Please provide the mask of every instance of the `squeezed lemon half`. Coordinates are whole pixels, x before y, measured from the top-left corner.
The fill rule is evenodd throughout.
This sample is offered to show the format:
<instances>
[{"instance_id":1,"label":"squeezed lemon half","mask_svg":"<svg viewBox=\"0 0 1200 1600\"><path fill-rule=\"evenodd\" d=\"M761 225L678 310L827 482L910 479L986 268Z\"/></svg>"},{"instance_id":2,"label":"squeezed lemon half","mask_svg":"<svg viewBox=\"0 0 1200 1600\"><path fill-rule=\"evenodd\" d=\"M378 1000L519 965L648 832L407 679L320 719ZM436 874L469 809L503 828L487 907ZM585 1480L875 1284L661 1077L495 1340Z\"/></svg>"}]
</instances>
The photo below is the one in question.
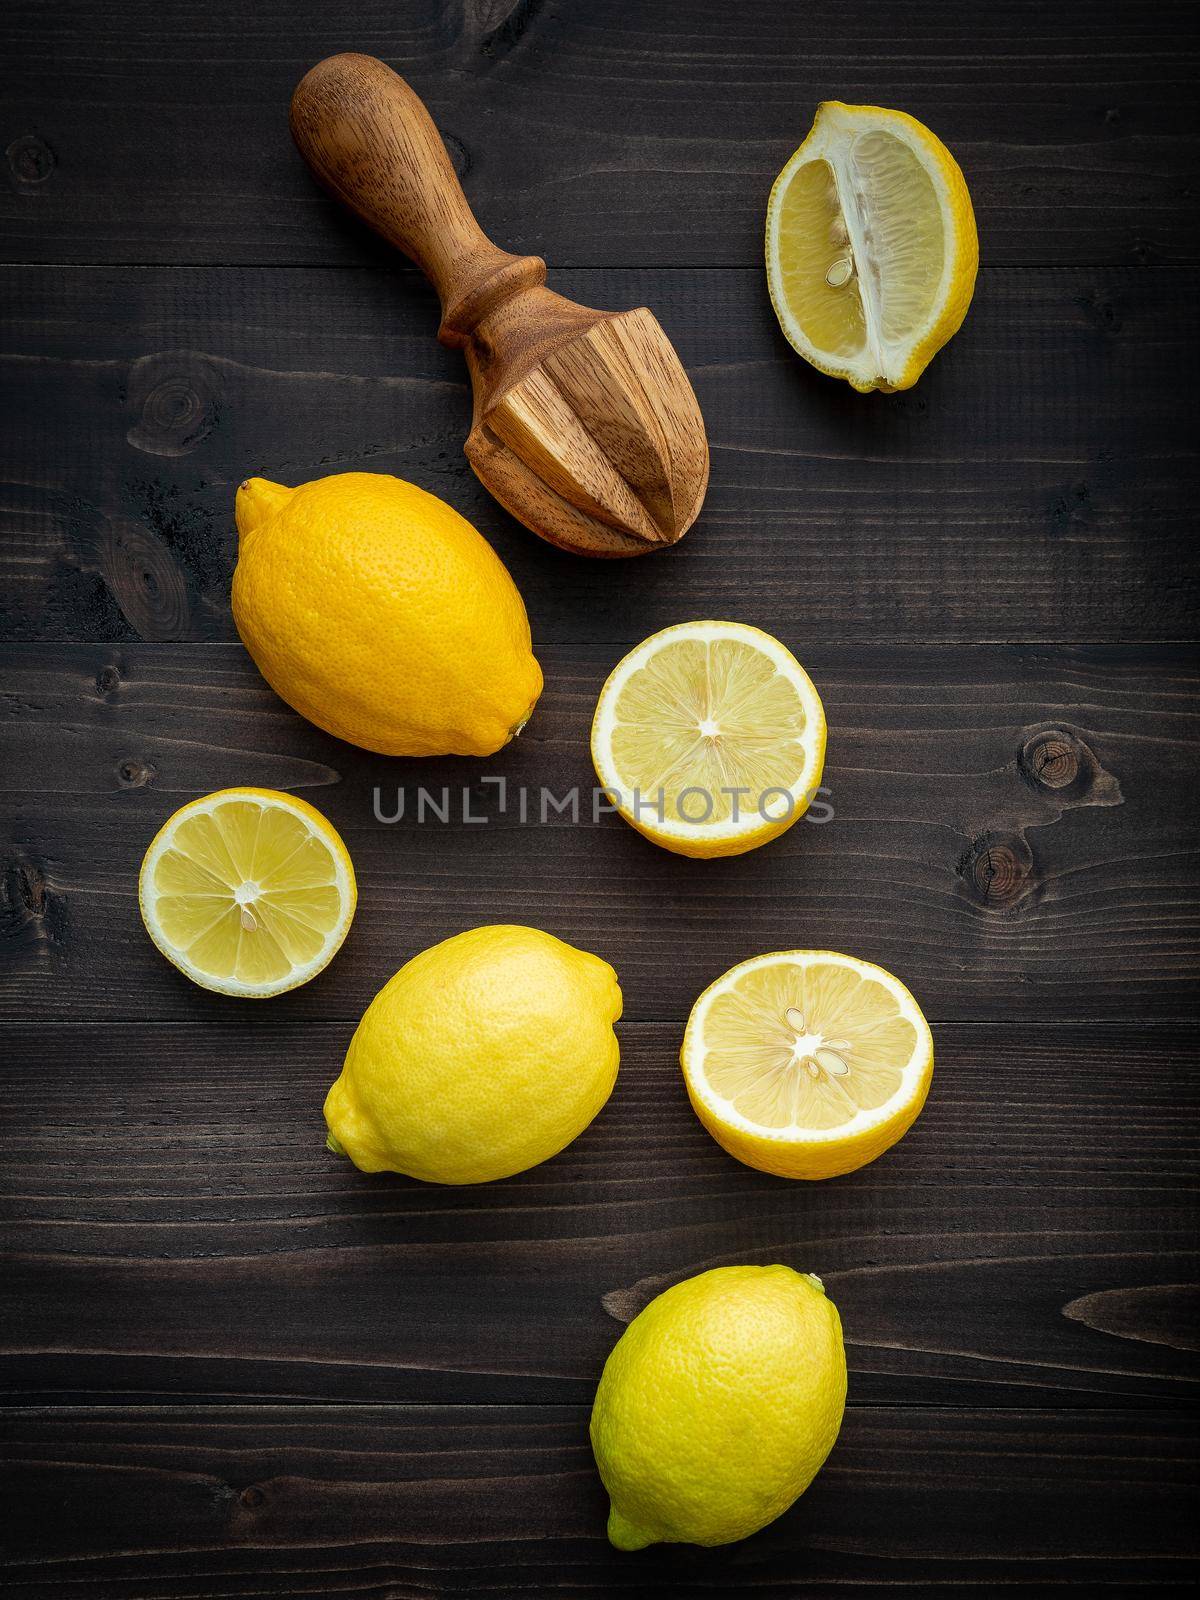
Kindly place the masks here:
<instances>
[{"instance_id":1,"label":"squeezed lemon half","mask_svg":"<svg viewBox=\"0 0 1200 1600\"><path fill-rule=\"evenodd\" d=\"M932 1075L933 1045L929 1026L910 991L887 970L850 956L828 951L798 950L762 955L732 968L700 995L690 1015L681 1051L681 1063L692 1104L704 1125L722 1147L751 1167L783 1176L812 1180L845 1174L873 1160L905 1134L925 1103Z\"/></svg>"},{"instance_id":2,"label":"squeezed lemon half","mask_svg":"<svg viewBox=\"0 0 1200 1600\"><path fill-rule=\"evenodd\" d=\"M978 240L972 204L962 172L948 150L928 128L904 112L832 101L820 105L810 133L776 178L767 207L766 262L770 294L783 331L795 349L822 372L845 379L860 391L905 389L915 383L931 359L959 328L971 301L978 265Z\"/></svg>"},{"instance_id":3,"label":"squeezed lemon half","mask_svg":"<svg viewBox=\"0 0 1200 1600\"><path fill-rule=\"evenodd\" d=\"M167 958L198 985L227 994L264 999L305 983L325 967L346 937L356 906L356 884L351 861L339 834L321 814L305 802L280 791L234 787L186 804L169 819L147 849L139 879L140 912L150 937Z\"/></svg>"},{"instance_id":4,"label":"squeezed lemon half","mask_svg":"<svg viewBox=\"0 0 1200 1600\"><path fill-rule=\"evenodd\" d=\"M699 621L668 628L648 638L620 662L603 687L592 722L592 755L596 773L620 814L648 838L667 849L697 858L741 854L781 834L806 811L821 780L826 742L826 724L821 701L807 673L779 641L756 628L733 622Z\"/></svg>"}]
</instances>

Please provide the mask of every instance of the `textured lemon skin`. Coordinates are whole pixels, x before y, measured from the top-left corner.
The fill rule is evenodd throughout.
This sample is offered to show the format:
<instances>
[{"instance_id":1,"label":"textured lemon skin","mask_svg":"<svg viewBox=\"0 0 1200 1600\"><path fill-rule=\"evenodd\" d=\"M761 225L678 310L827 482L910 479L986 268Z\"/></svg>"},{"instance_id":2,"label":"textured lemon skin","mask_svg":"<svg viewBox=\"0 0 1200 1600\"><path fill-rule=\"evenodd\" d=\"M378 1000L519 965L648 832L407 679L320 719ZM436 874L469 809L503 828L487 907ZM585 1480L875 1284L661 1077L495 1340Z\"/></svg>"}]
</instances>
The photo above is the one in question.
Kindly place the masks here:
<instances>
[{"instance_id":1,"label":"textured lemon skin","mask_svg":"<svg viewBox=\"0 0 1200 1600\"><path fill-rule=\"evenodd\" d=\"M513 1175L554 1156L588 1126L612 1093L620 1052L613 1025L621 1015L622 997L615 973L608 963L536 929L512 924L471 929L424 951L404 966L371 1002L351 1042L342 1073L328 1093L323 1112L334 1142L363 1172L387 1170L442 1184L481 1183Z\"/></svg>"},{"instance_id":2,"label":"textured lemon skin","mask_svg":"<svg viewBox=\"0 0 1200 1600\"><path fill-rule=\"evenodd\" d=\"M293 490L252 477L239 488L235 503L240 548L231 595L238 633L274 692L310 721L347 742L387 755L490 754L501 748L528 719L543 687L542 671L532 653L526 609L508 572L482 536L449 505L418 487L391 476L354 472L317 479Z\"/></svg>"},{"instance_id":3,"label":"textured lemon skin","mask_svg":"<svg viewBox=\"0 0 1200 1600\"><path fill-rule=\"evenodd\" d=\"M747 1537L783 1513L809 1485L837 1439L844 1410L847 1376L840 1318L817 1280L781 1265L720 1267L679 1283L661 1294L634 1319L610 1354L598 1387L590 1424L593 1452L611 1503L608 1537L618 1549L633 1550L655 1542L685 1542L712 1547Z\"/></svg>"},{"instance_id":4,"label":"textured lemon skin","mask_svg":"<svg viewBox=\"0 0 1200 1600\"><path fill-rule=\"evenodd\" d=\"M760 826L727 838L676 835L654 826L654 813L643 806L642 810L650 820L645 820L618 789L614 773L609 771L602 755L600 734L601 710L627 659L623 657L607 678L598 698L590 736L590 751L594 770L602 785L606 788L619 815L645 838L668 851L693 859L712 859L739 855L756 849L782 835L800 819L810 807L821 783L827 746L827 724L819 698L812 689L821 716L815 738L814 770L809 788L788 814L774 820L764 820ZM651 639L686 634L692 628L710 623L676 625L660 630ZM763 631L746 624L738 624L741 633L759 636L777 648L783 648L778 640Z\"/></svg>"},{"instance_id":5,"label":"textured lemon skin","mask_svg":"<svg viewBox=\"0 0 1200 1600\"><path fill-rule=\"evenodd\" d=\"M772 187L767 206L766 257L769 294L784 335L798 354L827 375L844 379L859 392L897 392L914 386L934 356L959 331L972 301L979 264L978 232L970 194L958 161L930 129L909 114L895 109L831 101L820 103L808 136L783 166ZM888 380L879 375L869 381L832 359L818 359L814 351L796 338L791 313L776 281L772 247L772 221L784 191L807 146L813 141L827 116L839 112L870 120L880 127L903 127L930 153L945 188L950 227L948 247L953 263L949 291L938 317L911 350L903 368Z\"/></svg>"},{"instance_id":6,"label":"textured lemon skin","mask_svg":"<svg viewBox=\"0 0 1200 1600\"><path fill-rule=\"evenodd\" d=\"M149 872L160 843L168 833L191 813L218 799L260 801L282 804L306 818L341 863L348 881L348 903L342 930L320 967L261 993L236 992L239 998L258 999L270 998L311 981L323 970L338 952L349 930L357 905L357 885L352 862L341 836L323 814L298 796L289 793L255 787L233 787L201 797L178 809L156 833L145 853L139 873L139 910L146 930L155 945L168 961L198 986L217 993L231 993L229 987L181 964L176 951L158 932L150 907L152 899L149 881Z\"/></svg>"},{"instance_id":7,"label":"textured lemon skin","mask_svg":"<svg viewBox=\"0 0 1200 1600\"><path fill-rule=\"evenodd\" d=\"M915 1093L888 1118L855 1134L829 1140L787 1141L753 1133L720 1117L699 1091L692 1074L692 1061L697 1045L697 1015L706 996L731 975L727 972L700 994L692 1009L679 1053L688 1097L699 1120L719 1145L738 1160L755 1169L786 1178L813 1181L842 1176L872 1162L903 1137L924 1107L932 1080L934 1057L932 1035L925 1024L926 1058ZM899 983L892 973L884 974L892 983ZM873 964L861 961L860 966L869 969Z\"/></svg>"}]
</instances>

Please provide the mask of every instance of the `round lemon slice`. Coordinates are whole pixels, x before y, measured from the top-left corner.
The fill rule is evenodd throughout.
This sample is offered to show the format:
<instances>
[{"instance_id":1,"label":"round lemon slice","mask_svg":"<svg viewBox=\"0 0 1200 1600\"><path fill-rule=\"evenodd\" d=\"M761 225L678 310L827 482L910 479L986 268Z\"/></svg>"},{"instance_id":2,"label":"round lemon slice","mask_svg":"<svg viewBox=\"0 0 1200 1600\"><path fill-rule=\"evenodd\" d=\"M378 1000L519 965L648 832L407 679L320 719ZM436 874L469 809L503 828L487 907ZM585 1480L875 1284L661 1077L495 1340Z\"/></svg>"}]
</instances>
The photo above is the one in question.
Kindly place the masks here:
<instances>
[{"instance_id":1,"label":"round lemon slice","mask_svg":"<svg viewBox=\"0 0 1200 1600\"><path fill-rule=\"evenodd\" d=\"M845 379L860 391L906 389L915 383L934 355L960 327L971 301L978 265L978 239L970 195L958 164L934 133L904 112L828 101L819 107L811 131L776 178L767 206L766 261L769 290L782 330L797 351L822 372Z\"/></svg>"},{"instance_id":2,"label":"round lemon slice","mask_svg":"<svg viewBox=\"0 0 1200 1600\"><path fill-rule=\"evenodd\" d=\"M850 956L827 951L798 950L763 955L735 966L704 991L691 1011L680 1053L690 1101L705 1127L728 1152L753 1168L791 1178L816 1179L843 1175L875 1159L907 1131L925 1103L933 1070L933 1044L929 1026L910 991L885 969Z\"/></svg>"},{"instance_id":3,"label":"round lemon slice","mask_svg":"<svg viewBox=\"0 0 1200 1600\"><path fill-rule=\"evenodd\" d=\"M350 858L338 833L314 807L284 792L236 787L214 793L178 809L156 835L144 857L139 880L140 910L148 933L163 955L197 984L222 993L254 998L270 997L307 982L326 966L347 935L356 905L356 883Z\"/></svg>"},{"instance_id":4,"label":"round lemon slice","mask_svg":"<svg viewBox=\"0 0 1200 1600\"><path fill-rule=\"evenodd\" d=\"M777 837L803 815L820 784L826 743L826 724L821 701L807 673L779 641L756 628L733 622L699 621L668 628L646 639L617 665L601 691L592 726L592 756L597 775L619 813L650 840L669 850L697 858L740 854Z\"/></svg>"}]
</instances>

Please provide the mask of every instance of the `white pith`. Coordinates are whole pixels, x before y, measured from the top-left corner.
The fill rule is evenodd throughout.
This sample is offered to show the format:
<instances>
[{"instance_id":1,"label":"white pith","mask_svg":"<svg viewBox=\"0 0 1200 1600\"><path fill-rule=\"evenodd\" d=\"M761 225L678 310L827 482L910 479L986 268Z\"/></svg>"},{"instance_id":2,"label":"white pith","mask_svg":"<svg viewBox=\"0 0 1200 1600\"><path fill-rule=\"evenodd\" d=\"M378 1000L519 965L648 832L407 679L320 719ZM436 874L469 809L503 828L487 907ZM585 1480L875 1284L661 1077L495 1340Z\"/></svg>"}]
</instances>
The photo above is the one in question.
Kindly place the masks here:
<instances>
[{"instance_id":1,"label":"white pith","mask_svg":"<svg viewBox=\"0 0 1200 1600\"><path fill-rule=\"evenodd\" d=\"M827 102L820 107L811 133L778 175L768 202L767 269L771 298L791 340L814 364L866 383L897 384L910 357L942 318L952 291L958 233L946 183L935 147L906 118L878 109L868 112ZM882 334L874 263L864 241L864 217L856 195L853 171L853 148L857 136L881 131L900 141L915 156L931 180L939 204L946 246L938 290L927 317L900 342L887 343ZM849 362L812 343L792 313L778 271L782 196L800 169L818 160L831 167L862 299L866 329L866 346L859 359Z\"/></svg>"},{"instance_id":2,"label":"white pith","mask_svg":"<svg viewBox=\"0 0 1200 1600\"><path fill-rule=\"evenodd\" d=\"M722 1122L758 1139L780 1143L837 1144L888 1121L902 1107L911 1101L932 1058L933 1041L927 1022L911 993L895 976L871 962L829 951L791 951L769 953L738 964L706 989L694 1006L685 1031L683 1051L690 1088ZM913 1051L901 1071L901 1080L895 1092L881 1106L857 1112L855 1116L832 1128L814 1129L795 1124L779 1128L767 1128L746 1118L733 1102L713 1090L704 1072L706 1053L704 1022L714 999L737 985L740 978L756 969L788 963L802 969L811 966L841 966L882 984L896 1000L902 1015L911 1023L917 1036Z\"/></svg>"},{"instance_id":3,"label":"white pith","mask_svg":"<svg viewBox=\"0 0 1200 1600\"><path fill-rule=\"evenodd\" d=\"M200 986L233 996L264 999L300 986L324 968L343 941L353 916L355 894L343 853L332 844L328 835L314 825L308 814L281 794L268 797L251 789L223 790L188 804L172 817L153 841L141 868L138 894L147 929L160 951L177 967ZM233 800L286 811L304 826L306 833L320 843L331 858L338 897L344 909L340 921L328 932L318 953L306 962L294 966L286 977L266 986L249 984L235 978L216 977L189 959L187 953L165 936L155 911L159 894L155 886L155 869L162 856L173 848L178 826L199 815L209 815ZM242 927L250 931L258 885L247 879L231 891L230 899L242 909Z\"/></svg>"},{"instance_id":4,"label":"white pith","mask_svg":"<svg viewBox=\"0 0 1200 1600\"><path fill-rule=\"evenodd\" d=\"M802 769L790 788L792 815L799 815L811 802L824 747L825 719L820 699L808 675L785 647L768 634L744 624L706 621L672 626L646 639L619 663L603 687L596 711L593 735L594 758L601 781L622 796L618 808L626 820L634 821L633 807L623 798L633 790L618 772L612 751L612 733L618 724L616 708L625 685L664 647L679 638L705 643L732 639L751 646L769 659L779 673L794 686L805 708ZM655 833L683 840L728 840L754 834L770 825L755 808L737 819L690 823L659 815L647 801L642 810ZM719 737L719 723L708 719L696 726L699 737Z\"/></svg>"}]
</instances>

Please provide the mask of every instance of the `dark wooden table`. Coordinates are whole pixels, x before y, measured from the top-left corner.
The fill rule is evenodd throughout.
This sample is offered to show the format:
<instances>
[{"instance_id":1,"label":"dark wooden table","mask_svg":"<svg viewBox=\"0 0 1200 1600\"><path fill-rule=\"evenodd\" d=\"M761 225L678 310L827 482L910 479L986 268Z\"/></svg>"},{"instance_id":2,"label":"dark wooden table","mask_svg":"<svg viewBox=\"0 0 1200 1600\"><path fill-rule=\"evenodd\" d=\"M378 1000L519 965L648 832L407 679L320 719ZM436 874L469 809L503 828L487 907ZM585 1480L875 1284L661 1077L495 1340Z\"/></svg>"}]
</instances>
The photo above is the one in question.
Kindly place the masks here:
<instances>
[{"instance_id":1,"label":"dark wooden table","mask_svg":"<svg viewBox=\"0 0 1200 1600\"><path fill-rule=\"evenodd\" d=\"M1195 59L1183 0L845 0L451 0L36 1L4 13L3 656L3 1341L10 1593L18 1600L678 1596L1151 1591L1195 1579L1194 1541L1197 721ZM713 484L699 525L671 554L602 567L545 548L488 500L461 457L469 406L460 359L435 344L436 306L423 282L315 192L285 132L289 89L315 58L351 47L385 56L429 101L484 225L505 246L544 253L558 288L593 306L653 306L691 371L711 432ZM349 467L399 473L450 499L492 539L525 595L548 689L527 733L492 762L389 762L330 740L273 698L238 643L229 612L233 488L250 471L294 483ZM618 1091L593 1127L557 1159L514 1180L465 1191L360 1175L324 1151L321 1101L366 1001L414 951L464 926L527 920L610 958L627 995ZM718 1263L777 1261L820 1272L843 1314L852 1379L844 1433L812 1491L769 1531L727 1550L610 1551L585 1426L599 1367L627 1319L664 1284ZM825 697L833 816L742 860L696 864L655 850L622 824L380 825L372 793L481 783L590 784L586 736L598 686L624 648L668 623L709 615L755 622L793 645ZM808 370L776 332L759 255L766 190L825 96L901 106L931 124L961 160L976 203L984 265L966 327L909 394L863 397ZM683 1020L699 989L738 958L797 943L848 949L899 971L933 1020L939 1061L928 1109L900 1147L856 1176L811 1187L763 1177L723 1155L690 1113L675 1061ZM259 1008L195 989L153 951L137 916L136 868L155 828L188 797L240 782L294 789L327 811L353 852L362 898L348 947L316 983Z\"/></svg>"}]
</instances>

